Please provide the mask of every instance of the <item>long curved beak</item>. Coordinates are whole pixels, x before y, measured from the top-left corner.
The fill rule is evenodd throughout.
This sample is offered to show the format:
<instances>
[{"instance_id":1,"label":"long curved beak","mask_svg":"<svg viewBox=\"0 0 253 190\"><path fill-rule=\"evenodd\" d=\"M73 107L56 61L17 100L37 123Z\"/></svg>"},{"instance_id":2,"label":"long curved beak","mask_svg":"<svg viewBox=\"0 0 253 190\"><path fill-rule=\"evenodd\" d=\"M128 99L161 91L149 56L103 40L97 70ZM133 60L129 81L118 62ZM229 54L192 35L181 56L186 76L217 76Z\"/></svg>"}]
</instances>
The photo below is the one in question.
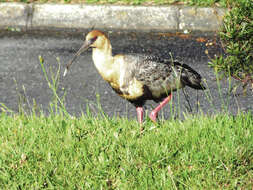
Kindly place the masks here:
<instances>
[{"instance_id":1,"label":"long curved beak","mask_svg":"<svg viewBox=\"0 0 253 190\"><path fill-rule=\"evenodd\" d=\"M67 72L72 64L81 53L85 51L90 47L91 43L91 41L88 41L86 40L81 47L76 53L69 63L66 65L66 68L63 75L65 77L67 73Z\"/></svg>"}]
</instances>

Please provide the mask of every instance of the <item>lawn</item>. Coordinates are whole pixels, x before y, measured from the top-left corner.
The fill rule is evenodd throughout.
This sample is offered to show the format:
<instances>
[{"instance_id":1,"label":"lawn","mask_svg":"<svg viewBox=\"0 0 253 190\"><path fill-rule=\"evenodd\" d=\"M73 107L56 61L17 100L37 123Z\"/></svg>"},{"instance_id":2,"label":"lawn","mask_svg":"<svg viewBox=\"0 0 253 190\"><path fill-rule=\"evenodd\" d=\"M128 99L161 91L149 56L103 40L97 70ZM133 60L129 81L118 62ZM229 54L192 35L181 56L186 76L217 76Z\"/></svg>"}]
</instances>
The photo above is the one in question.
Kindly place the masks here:
<instances>
[{"instance_id":1,"label":"lawn","mask_svg":"<svg viewBox=\"0 0 253 190\"><path fill-rule=\"evenodd\" d=\"M177 120L162 121L157 126L148 121L144 125L145 131L140 135L140 128L135 120L129 120L125 118L109 118L105 116L94 117L90 115L84 115L79 118L64 116L64 114L37 115L13 114L0 113L0 189L251 189L253 185L253 117L251 113L230 116L226 114L213 116L189 116L184 120Z\"/></svg>"},{"instance_id":2,"label":"lawn","mask_svg":"<svg viewBox=\"0 0 253 190\"><path fill-rule=\"evenodd\" d=\"M79 3L98 4L108 4L127 5L175 5L188 5L207 6L219 6L226 7L229 3L228 4L229 1L233 2L230 0L1 0L1 2L16 2L35 3Z\"/></svg>"}]
</instances>

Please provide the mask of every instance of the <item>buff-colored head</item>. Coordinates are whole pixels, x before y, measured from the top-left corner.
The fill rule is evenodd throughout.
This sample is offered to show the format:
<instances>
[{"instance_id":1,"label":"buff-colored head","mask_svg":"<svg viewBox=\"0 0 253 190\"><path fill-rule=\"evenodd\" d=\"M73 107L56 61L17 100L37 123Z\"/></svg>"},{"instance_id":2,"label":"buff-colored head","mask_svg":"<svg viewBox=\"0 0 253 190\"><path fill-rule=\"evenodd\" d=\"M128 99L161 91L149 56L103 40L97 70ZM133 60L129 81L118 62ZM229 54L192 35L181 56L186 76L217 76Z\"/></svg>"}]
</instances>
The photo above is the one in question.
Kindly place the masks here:
<instances>
[{"instance_id":1,"label":"buff-colored head","mask_svg":"<svg viewBox=\"0 0 253 190\"><path fill-rule=\"evenodd\" d=\"M105 43L106 43L107 39L106 35L102 32L98 30L94 30L90 32L89 32L86 36L84 44L86 44L90 46L88 47L96 48L100 49L103 48Z\"/></svg>"},{"instance_id":2,"label":"buff-colored head","mask_svg":"<svg viewBox=\"0 0 253 190\"><path fill-rule=\"evenodd\" d=\"M80 54L85 51L89 48L91 47L92 48L102 49L104 48L106 43L108 44L108 40L105 34L102 32L98 30L94 30L90 32L86 35L85 41L81 47L74 56L72 60L68 63L63 76L65 76L67 73L67 71L71 65Z\"/></svg>"}]
</instances>

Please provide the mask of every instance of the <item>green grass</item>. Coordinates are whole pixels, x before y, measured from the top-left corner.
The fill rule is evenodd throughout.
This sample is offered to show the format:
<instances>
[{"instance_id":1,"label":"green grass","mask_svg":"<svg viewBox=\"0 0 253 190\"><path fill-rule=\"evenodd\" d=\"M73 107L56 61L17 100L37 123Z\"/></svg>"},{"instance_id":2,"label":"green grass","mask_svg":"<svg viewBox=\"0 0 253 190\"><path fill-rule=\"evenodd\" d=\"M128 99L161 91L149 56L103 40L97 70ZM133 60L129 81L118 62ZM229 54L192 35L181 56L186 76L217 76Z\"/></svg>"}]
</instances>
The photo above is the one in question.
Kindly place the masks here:
<instances>
[{"instance_id":1,"label":"green grass","mask_svg":"<svg viewBox=\"0 0 253 190\"><path fill-rule=\"evenodd\" d=\"M114 4L133 5L167 5L176 4L183 5L181 4L188 5L207 6L220 6L225 7L230 3L228 2L232 0L1 0L1 2L15 2L34 3L45 3L49 2L58 3L79 3L98 4Z\"/></svg>"},{"instance_id":2,"label":"green grass","mask_svg":"<svg viewBox=\"0 0 253 190\"><path fill-rule=\"evenodd\" d=\"M105 117L95 118L90 115L70 119L61 114L51 114L47 117L43 115L37 116L35 114L27 116L23 114L9 115L1 113L0 121L0 189L250 189L253 185L253 117L251 113L235 116L221 115L210 117L202 116L190 117L183 121L177 120L166 121L156 126L149 122L145 123L145 132L140 136L140 129L136 121L130 121L126 119L110 118Z\"/></svg>"}]
</instances>

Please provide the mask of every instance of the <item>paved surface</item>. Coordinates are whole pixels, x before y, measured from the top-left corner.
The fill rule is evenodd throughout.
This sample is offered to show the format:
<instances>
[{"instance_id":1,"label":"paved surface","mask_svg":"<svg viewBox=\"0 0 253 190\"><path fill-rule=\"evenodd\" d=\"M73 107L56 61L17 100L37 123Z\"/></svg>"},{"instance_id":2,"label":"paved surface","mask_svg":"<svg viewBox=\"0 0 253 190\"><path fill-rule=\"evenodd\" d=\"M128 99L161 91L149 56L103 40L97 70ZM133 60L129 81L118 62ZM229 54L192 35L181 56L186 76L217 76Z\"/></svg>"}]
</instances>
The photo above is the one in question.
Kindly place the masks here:
<instances>
[{"instance_id":1,"label":"paved surface","mask_svg":"<svg viewBox=\"0 0 253 190\"><path fill-rule=\"evenodd\" d=\"M102 108L106 114L112 116L114 115L135 116L135 110L133 106L119 97L113 92L108 84L101 79L94 66L91 59L91 51L84 52L73 65L65 78L62 78L64 67L81 45L83 41L83 34L65 33L53 33L48 31L43 33L39 32L29 33L8 33L4 32L0 33L0 55L1 59L0 66L0 101L11 109L17 111L19 105L23 106L27 110L31 109L34 99L38 106L47 112L49 103L52 98L52 93L48 86L39 63L38 55L41 55L45 60L47 71L51 67L54 73L58 68L57 56L60 60L61 74L58 93L61 97L65 92L66 105L67 109L71 114L78 115L86 110L86 105L89 105L90 109L93 113L98 113L97 99L96 94L99 95ZM221 53L221 48L216 44L214 36L192 37L184 35L178 36L168 33L138 33L108 32L110 38L112 43L114 53L126 53L131 52L155 54L169 59L171 53L174 59L178 59L194 68L207 80L208 88L206 92L197 92L186 87L186 93L190 96L189 100L194 113L200 110L206 113L214 113L222 110L223 99L228 110L232 113L236 113L239 111L253 111L253 95L252 91L248 90L246 96L230 94L228 94L228 81L221 81L221 85L220 94L217 85L216 78L212 71L208 66L208 58L205 53L207 43L211 42L213 45L208 47L210 55ZM179 94L175 93L173 103L173 109L180 109L180 113L189 112L188 104L181 90ZM163 111L166 118L172 115L168 105ZM155 105L148 101L147 108L148 109ZM199 105L197 110L197 101Z\"/></svg>"},{"instance_id":2,"label":"paved surface","mask_svg":"<svg viewBox=\"0 0 253 190\"><path fill-rule=\"evenodd\" d=\"M18 30L51 29L89 29L93 27L105 30L118 30L141 31L183 31L187 32L194 31L217 31L222 23L222 19L226 11L226 9L212 7L213 8L199 7L175 6L128 6L106 5L69 4L43 4L9 3L0 3L0 29L4 29L7 27L10 29Z\"/></svg>"}]
</instances>

